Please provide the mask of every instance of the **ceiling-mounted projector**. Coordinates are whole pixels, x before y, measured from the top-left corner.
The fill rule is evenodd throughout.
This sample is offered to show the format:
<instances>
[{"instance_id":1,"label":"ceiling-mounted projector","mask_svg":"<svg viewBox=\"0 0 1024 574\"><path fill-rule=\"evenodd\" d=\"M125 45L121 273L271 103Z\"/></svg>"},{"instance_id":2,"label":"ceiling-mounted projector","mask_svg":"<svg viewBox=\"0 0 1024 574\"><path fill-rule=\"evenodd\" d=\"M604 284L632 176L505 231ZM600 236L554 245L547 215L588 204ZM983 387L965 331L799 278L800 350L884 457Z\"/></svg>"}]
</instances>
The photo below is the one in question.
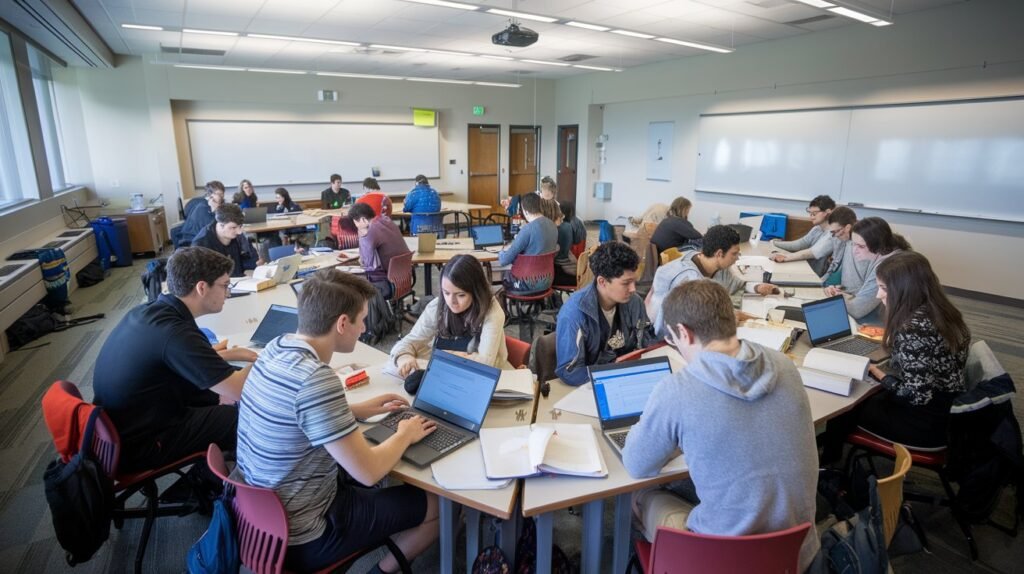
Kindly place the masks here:
<instances>
[{"instance_id":1,"label":"ceiling-mounted projector","mask_svg":"<svg viewBox=\"0 0 1024 574\"><path fill-rule=\"evenodd\" d=\"M492 36L492 43L498 45L520 47L525 47L536 43L539 38L539 34L532 30L525 28L521 28L518 24L512 23L504 30Z\"/></svg>"}]
</instances>

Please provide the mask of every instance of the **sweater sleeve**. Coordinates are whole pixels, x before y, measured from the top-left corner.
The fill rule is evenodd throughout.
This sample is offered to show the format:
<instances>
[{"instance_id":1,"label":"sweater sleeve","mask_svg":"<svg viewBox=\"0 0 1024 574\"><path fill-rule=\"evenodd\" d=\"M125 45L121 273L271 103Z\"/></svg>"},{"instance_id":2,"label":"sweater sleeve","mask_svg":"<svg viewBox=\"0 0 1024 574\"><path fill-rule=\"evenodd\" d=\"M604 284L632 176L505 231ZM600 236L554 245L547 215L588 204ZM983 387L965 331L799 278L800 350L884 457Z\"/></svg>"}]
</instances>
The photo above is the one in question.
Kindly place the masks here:
<instances>
[{"instance_id":1,"label":"sweater sleeve","mask_svg":"<svg viewBox=\"0 0 1024 574\"><path fill-rule=\"evenodd\" d=\"M426 307L417 320L410 332L395 343L391 350L389 359L392 364L397 366L397 359L401 356L407 354L419 358L427 358L430 354L437 331L437 305L441 303L441 298L435 298Z\"/></svg>"},{"instance_id":2,"label":"sweater sleeve","mask_svg":"<svg viewBox=\"0 0 1024 574\"><path fill-rule=\"evenodd\" d=\"M871 272L859 290L846 300L848 314L856 319L861 319L867 316L879 306L881 302L877 298L877 277L873 268Z\"/></svg>"},{"instance_id":3,"label":"sweater sleeve","mask_svg":"<svg viewBox=\"0 0 1024 574\"><path fill-rule=\"evenodd\" d=\"M795 252L810 248L813 244L816 237L814 232L817 227L813 227L810 231L802 237L798 239L790 241L782 241L774 240L773 243L774 247L789 252Z\"/></svg>"},{"instance_id":4,"label":"sweater sleeve","mask_svg":"<svg viewBox=\"0 0 1024 574\"><path fill-rule=\"evenodd\" d=\"M648 400L639 422L630 430L622 458L623 465L632 478L641 478L655 476L674 453L681 444L682 426L678 412L679 397L673 396L672 387L681 384L672 377L658 383Z\"/></svg>"},{"instance_id":5,"label":"sweater sleeve","mask_svg":"<svg viewBox=\"0 0 1024 574\"><path fill-rule=\"evenodd\" d=\"M499 362L501 348L505 348L505 337L504 328L505 316L499 303L492 299L490 307L482 327L476 352L470 355L472 359L480 363L500 368L506 368L505 361ZM507 358L507 349L505 354Z\"/></svg>"},{"instance_id":6,"label":"sweater sleeve","mask_svg":"<svg viewBox=\"0 0 1024 574\"><path fill-rule=\"evenodd\" d=\"M533 234L536 233L536 227L528 224L521 228L520 232L515 237L511 245L506 249L498 253L498 261L499 265L504 266L511 265L517 256L525 250Z\"/></svg>"}]
</instances>

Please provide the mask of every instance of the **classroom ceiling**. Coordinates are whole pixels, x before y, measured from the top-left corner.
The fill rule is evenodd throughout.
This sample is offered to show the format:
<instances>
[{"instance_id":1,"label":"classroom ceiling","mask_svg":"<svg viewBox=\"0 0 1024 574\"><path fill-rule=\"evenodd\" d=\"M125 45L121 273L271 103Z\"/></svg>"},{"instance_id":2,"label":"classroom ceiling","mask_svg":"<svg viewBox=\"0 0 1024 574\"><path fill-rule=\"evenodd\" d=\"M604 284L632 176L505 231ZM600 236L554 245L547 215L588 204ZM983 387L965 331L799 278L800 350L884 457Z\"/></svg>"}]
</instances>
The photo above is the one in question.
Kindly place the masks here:
<instances>
[{"instance_id":1,"label":"classroom ceiling","mask_svg":"<svg viewBox=\"0 0 1024 574\"><path fill-rule=\"evenodd\" d=\"M586 68L547 65L521 61L525 59L556 62L575 57L577 65L622 69L659 61L710 53L701 49L565 25L569 20L742 51L759 42L796 36L842 26L869 25L791 0L466 0L479 10L466 10L401 0L71 0L114 52L129 55L159 54L160 61L193 64L503 82L519 82L528 78L556 79L594 71ZM538 43L521 49L492 45L490 36L506 27L510 17L485 12L492 7L558 18L556 23L521 20L521 24L541 34ZM851 0L882 15L891 15L898 31L900 15L966 1L962 0ZM353 46L251 37L249 33L359 43ZM375 45L462 52L470 55L404 51ZM238 33L234 37L187 32L183 29ZM126 29L123 24L158 26L164 30ZM512 57L513 62L486 58L480 55Z\"/></svg>"}]
</instances>

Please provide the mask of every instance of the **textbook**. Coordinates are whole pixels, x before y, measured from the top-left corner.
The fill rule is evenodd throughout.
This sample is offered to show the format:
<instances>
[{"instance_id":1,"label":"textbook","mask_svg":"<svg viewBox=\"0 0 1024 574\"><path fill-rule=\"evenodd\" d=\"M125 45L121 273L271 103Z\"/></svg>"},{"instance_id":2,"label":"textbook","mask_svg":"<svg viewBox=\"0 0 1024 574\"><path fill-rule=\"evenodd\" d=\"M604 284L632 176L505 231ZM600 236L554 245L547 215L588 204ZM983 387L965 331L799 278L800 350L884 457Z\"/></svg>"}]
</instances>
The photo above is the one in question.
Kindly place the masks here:
<instances>
[{"instance_id":1,"label":"textbook","mask_svg":"<svg viewBox=\"0 0 1024 574\"><path fill-rule=\"evenodd\" d=\"M439 485L448 490L471 490L500 489L508 486L512 483L512 479L500 479L494 480L487 477L484 470L484 461L479 441L472 441L452 454L437 460L431 464L432 475Z\"/></svg>"},{"instance_id":2,"label":"textbook","mask_svg":"<svg viewBox=\"0 0 1024 574\"><path fill-rule=\"evenodd\" d=\"M805 386L844 396L850 396L853 380L865 380L868 370L869 358L822 348L815 348L810 350L804 358L803 366L798 369Z\"/></svg>"},{"instance_id":3,"label":"textbook","mask_svg":"<svg viewBox=\"0 0 1024 574\"><path fill-rule=\"evenodd\" d=\"M592 426L585 424L536 423L532 425L496 428L481 428L480 440L487 477L491 479L513 478L535 476L542 473L561 474L585 477L606 477L608 472Z\"/></svg>"},{"instance_id":4,"label":"textbook","mask_svg":"<svg viewBox=\"0 0 1024 574\"><path fill-rule=\"evenodd\" d=\"M747 325L737 327L737 334L738 338L754 343L782 352L786 352L790 346L793 336L793 329L788 327L778 327L762 324L750 325L748 321Z\"/></svg>"},{"instance_id":5,"label":"textbook","mask_svg":"<svg viewBox=\"0 0 1024 574\"><path fill-rule=\"evenodd\" d=\"M529 369L515 369L513 370L502 370L501 374L492 398L495 400L533 400L535 393L535 387L536 377Z\"/></svg>"}]
</instances>

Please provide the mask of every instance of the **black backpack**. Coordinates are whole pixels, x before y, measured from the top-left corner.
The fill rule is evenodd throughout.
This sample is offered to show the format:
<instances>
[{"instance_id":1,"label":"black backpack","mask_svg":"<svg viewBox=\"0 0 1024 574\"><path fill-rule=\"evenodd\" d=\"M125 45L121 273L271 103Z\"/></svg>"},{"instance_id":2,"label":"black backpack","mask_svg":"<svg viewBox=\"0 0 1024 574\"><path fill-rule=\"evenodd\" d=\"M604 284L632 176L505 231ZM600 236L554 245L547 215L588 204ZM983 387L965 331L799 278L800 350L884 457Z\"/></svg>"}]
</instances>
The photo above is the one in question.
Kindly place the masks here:
<instances>
[{"instance_id":1,"label":"black backpack","mask_svg":"<svg viewBox=\"0 0 1024 574\"><path fill-rule=\"evenodd\" d=\"M372 345L379 343L395 326L395 316L388 301L377 292L368 302L368 311L365 321L366 330L360 337L360 341Z\"/></svg>"},{"instance_id":2,"label":"black backpack","mask_svg":"<svg viewBox=\"0 0 1024 574\"><path fill-rule=\"evenodd\" d=\"M515 561L516 565L516 574L534 574L536 570L536 552L537 542L536 525L533 517L528 517L523 522L522 530L517 541ZM570 561L562 549L556 545L552 546L552 561L550 571L554 574L576 574L580 569Z\"/></svg>"},{"instance_id":3,"label":"black backpack","mask_svg":"<svg viewBox=\"0 0 1024 574\"><path fill-rule=\"evenodd\" d=\"M148 262L146 266L146 270L141 277L142 283L147 296L147 303L152 303L159 297L162 291L162 283L167 279L166 265L167 261L166 257Z\"/></svg>"},{"instance_id":4,"label":"black backpack","mask_svg":"<svg viewBox=\"0 0 1024 574\"><path fill-rule=\"evenodd\" d=\"M114 500L113 483L91 452L92 439L97 418L103 410L96 406L90 415L79 451L66 463L58 459L49 464L44 474L45 495L51 512L54 529L59 543L66 552L66 561L71 566L88 561L108 538Z\"/></svg>"}]
</instances>

